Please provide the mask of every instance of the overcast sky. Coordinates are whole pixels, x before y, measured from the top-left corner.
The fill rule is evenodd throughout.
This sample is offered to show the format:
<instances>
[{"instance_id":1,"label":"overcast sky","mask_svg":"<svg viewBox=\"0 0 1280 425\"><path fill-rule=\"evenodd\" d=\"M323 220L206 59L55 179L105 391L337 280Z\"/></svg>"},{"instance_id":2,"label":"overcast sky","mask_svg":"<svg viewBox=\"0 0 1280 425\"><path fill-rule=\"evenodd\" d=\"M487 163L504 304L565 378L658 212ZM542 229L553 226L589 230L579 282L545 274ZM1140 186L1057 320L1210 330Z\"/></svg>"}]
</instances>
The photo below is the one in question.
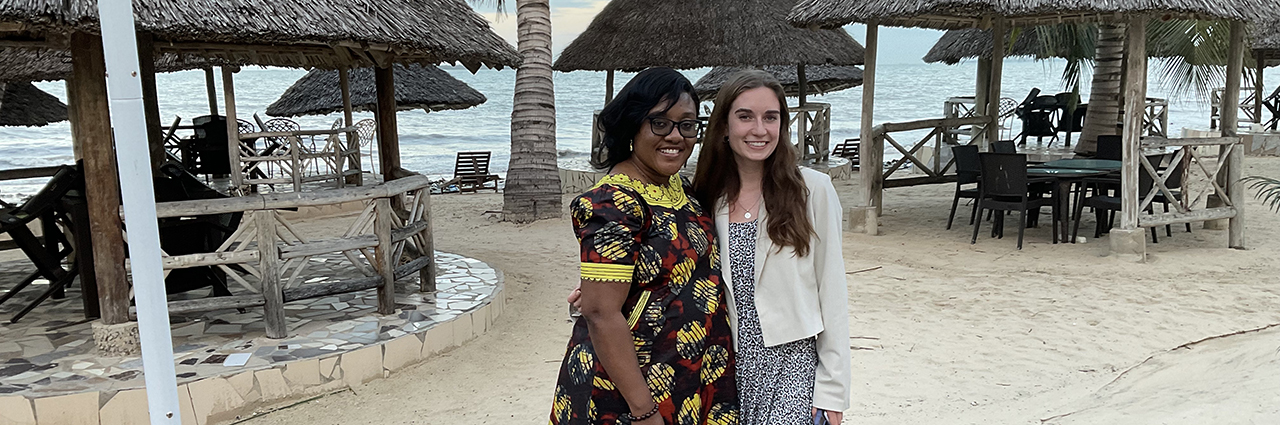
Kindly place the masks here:
<instances>
[{"instance_id":1,"label":"overcast sky","mask_svg":"<svg viewBox=\"0 0 1280 425\"><path fill-rule=\"evenodd\" d=\"M897 28L881 28L880 33L879 63L893 64L912 63L922 63L921 59L941 35L943 31ZM561 50L570 44L589 24L594 17L608 2L607 0L554 0L552 4L553 56L557 58ZM514 13L514 1L506 1L507 14L500 16L495 11L495 7L492 0L477 2L472 0L473 7L491 21L496 32L515 46L516 42L516 21ZM858 41L865 44L865 32L862 25L851 25L844 28Z\"/></svg>"}]
</instances>

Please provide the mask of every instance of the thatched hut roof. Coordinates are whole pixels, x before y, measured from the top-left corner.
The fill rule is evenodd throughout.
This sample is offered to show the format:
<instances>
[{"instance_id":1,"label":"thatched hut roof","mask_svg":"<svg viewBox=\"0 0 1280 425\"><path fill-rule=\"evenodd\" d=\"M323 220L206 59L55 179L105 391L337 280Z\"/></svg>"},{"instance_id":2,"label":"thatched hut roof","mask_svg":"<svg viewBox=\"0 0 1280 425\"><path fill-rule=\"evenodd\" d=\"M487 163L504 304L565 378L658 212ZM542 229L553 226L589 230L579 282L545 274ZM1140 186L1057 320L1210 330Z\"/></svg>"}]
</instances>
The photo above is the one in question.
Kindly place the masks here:
<instances>
[{"instance_id":1,"label":"thatched hut roof","mask_svg":"<svg viewBox=\"0 0 1280 425\"><path fill-rule=\"evenodd\" d=\"M436 64L443 62L460 62L469 68L514 66L519 63L518 52L491 30L488 23L462 0L216 0L133 0L137 30L152 34L159 52L191 53L241 64L334 68L348 66L367 66L394 62ZM5 24L8 39L22 38L54 44L65 43L65 35L73 31L98 32L96 0L15 0L0 2L0 23Z\"/></svg>"},{"instance_id":2,"label":"thatched hut roof","mask_svg":"<svg viewBox=\"0 0 1280 425\"><path fill-rule=\"evenodd\" d=\"M6 82L0 84L0 126L43 126L51 123L63 121L68 119L67 107L56 97L37 88L29 82Z\"/></svg>"},{"instance_id":3,"label":"thatched hut roof","mask_svg":"<svg viewBox=\"0 0 1280 425\"><path fill-rule=\"evenodd\" d=\"M1027 27L1041 24L1078 21L1096 21L1123 13L1156 13L1188 18L1236 20L1250 22L1274 21L1280 18L1280 0L1167 0L1157 1L1135 0L940 0L914 1L891 0L801 0L788 15L788 20L797 26L834 28L853 22L874 22L889 26L958 29L983 26L992 17L1005 17L1012 27Z\"/></svg>"},{"instance_id":4,"label":"thatched hut roof","mask_svg":"<svg viewBox=\"0 0 1280 425\"><path fill-rule=\"evenodd\" d=\"M860 68L851 66L818 65L816 66L806 66L805 72L808 90L808 94L823 94L860 86L863 81L863 72ZM734 67L715 67L696 82L695 89L702 100L713 100L716 94L731 75L742 69ZM776 65L762 68L776 77L783 84L786 97L799 97L799 87L796 66Z\"/></svg>"},{"instance_id":5,"label":"thatched hut roof","mask_svg":"<svg viewBox=\"0 0 1280 425\"><path fill-rule=\"evenodd\" d=\"M1252 33L1252 42L1251 46L1254 51L1254 54L1263 59L1266 66L1275 66L1280 65L1280 21L1271 21L1263 23L1256 23L1251 27Z\"/></svg>"},{"instance_id":6,"label":"thatched hut roof","mask_svg":"<svg viewBox=\"0 0 1280 425\"><path fill-rule=\"evenodd\" d=\"M487 100L485 96L437 67L413 65L407 66L395 65L394 76L396 101L398 110L424 109L429 112L450 109L466 109L483 103ZM266 114L274 116L322 115L344 110L339 83L339 73L334 70L316 70L311 71L297 81L277 100L267 107ZM349 79L353 109L361 111L373 111L376 107L376 93L373 71L369 67L350 70Z\"/></svg>"},{"instance_id":7,"label":"thatched hut roof","mask_svg":"<svg viewBox=\"0 0 1280 425\"><path fill-rule=\"evenodd\" d=\"M667 66L679 69L687 69L714 66L749 66L809 64L861 65L865 49L842 29L816 31L792 27L784 19L794 0L611 0L591 23L560 55L552 68L559 71L598 70L636 71L653 66Z\"/></svg>"},{"instance_id":8,"label":"thatched hut roof","mask_svg":"<svg viewBox=\"0 0 1280 425\"><path fill-rule=\"evenodd\" d=\"M950 30L943 34L923 59L926 63L933 63L940 62L953 65L965 59L989 56L992 49L992 36L989 30L970 28L968 29ZM1036 27L1022 28L1022 31L1004 57L1031 57L1042 59L1049 57L1065 57L1067 52L1056 52L1046 55L1038 37Z\"/></svg>"},{"instance_id":9,"label":"thatched hut roof","mask_svg":"<svg viewBox=\"0 0 1280 425\"><path fill-rule=\"evenodd\" d=\"M0 47L0 82L35 81L51 81L64 80L71 75L71 57L69 51L39 48ZM166 73L223 65L221 62L207 60L192 56L169 53L156 56L155 64L156 72Z\"/></svg>"}]
</instances>

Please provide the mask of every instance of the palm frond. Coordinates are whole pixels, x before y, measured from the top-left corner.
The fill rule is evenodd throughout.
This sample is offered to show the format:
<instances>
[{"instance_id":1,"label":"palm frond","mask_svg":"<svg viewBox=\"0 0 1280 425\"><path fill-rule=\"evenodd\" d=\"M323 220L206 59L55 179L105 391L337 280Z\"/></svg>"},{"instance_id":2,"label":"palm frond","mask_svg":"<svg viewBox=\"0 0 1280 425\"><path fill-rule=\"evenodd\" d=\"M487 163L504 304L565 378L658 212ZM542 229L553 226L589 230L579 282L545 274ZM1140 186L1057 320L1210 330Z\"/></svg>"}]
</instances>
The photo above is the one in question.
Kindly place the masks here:
<instances>
[{"instance_id":1,"label":"palm frond","mask_svg":"<svg viewBox=\"0 0 1280 425\"><path fill-rule=\"evenodd\" d=\"M1248 189L1257 191L1256 198L1262 200L1263 204L1276 212L1280 212L1280 179L1271 178L1259 176L1249 176L1241 179L1242 182L1249 183Z\"/></svg>"},{"instance_id":2,"label":"palm frond","mask_svg":"<svg viewBox=\"0 0 1280 425\"><path fill-rule=\"evenodd\" d=\"M1156 74L1175 98L1194 94L1199 101L1207 101L1215 88L1223 86L1226 80L1226 65L1229 53L1230 25L1224 21L1208 21L1175 19L1166 21L1154 19L1149 22L1147 35L1148 53L1159 58Z\"/></svg>"}]
</instances>

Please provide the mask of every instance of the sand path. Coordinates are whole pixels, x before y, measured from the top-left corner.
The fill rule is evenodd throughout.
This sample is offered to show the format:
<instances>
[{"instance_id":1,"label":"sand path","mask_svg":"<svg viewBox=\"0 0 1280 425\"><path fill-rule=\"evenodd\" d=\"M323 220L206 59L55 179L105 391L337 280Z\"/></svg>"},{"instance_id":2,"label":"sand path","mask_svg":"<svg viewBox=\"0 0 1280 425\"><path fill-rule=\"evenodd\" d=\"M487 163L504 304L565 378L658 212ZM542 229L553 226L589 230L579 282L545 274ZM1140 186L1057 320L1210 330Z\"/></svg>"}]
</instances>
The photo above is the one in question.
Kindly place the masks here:
<instances>
[{"instance_id":1,"label":"sand path","mask_svg":"<svg viewBox=\"0 0 1280 425\"><path fill-rule=\"evenodd\" d=\"M843 234L847 270L879 269L849 274L854 377L853 406L845 415L849 424L1035 424L1059 414L1052 424L1103 423L1237 424L1280 423L1280 386L1273 381L1280 361L1280 343L1275 330L1254 332L1199 343L1214 350L1168 350L1201 339L1280 323L1280 217L1251 199L1247 207L1249 251L1227 250L1225 231L1175 229L1173 236L1147 246L1152 260L1139 265L1107 257L1106 239L1073 245L1051 245L1047 228L1029 229L1025 249L1016 251L1014 239L994 240L982 235L976 245L969 245L970 227L944 230L952 186L937 185L886 191L882 236ZM563 297L576 281L577 249L566 218L525 225L504 224L481 212L501 209L501 195L443 195L433 198L438 248L481 259L505 272L509 308L488 334L388 379L252 419L249 424L473 424L546 423L551 393L569 330ZM1280 176L1280 158L1248 158L1246 175ZM841 182L836 186L848 206L857 192L855 183ZM1092 222L1087 218L1081 233L1092 237ZM1146 402L1167 389L1177 394ZM1176 379L1187 374L1206 379Z\"/></svg>"}]
</instances>

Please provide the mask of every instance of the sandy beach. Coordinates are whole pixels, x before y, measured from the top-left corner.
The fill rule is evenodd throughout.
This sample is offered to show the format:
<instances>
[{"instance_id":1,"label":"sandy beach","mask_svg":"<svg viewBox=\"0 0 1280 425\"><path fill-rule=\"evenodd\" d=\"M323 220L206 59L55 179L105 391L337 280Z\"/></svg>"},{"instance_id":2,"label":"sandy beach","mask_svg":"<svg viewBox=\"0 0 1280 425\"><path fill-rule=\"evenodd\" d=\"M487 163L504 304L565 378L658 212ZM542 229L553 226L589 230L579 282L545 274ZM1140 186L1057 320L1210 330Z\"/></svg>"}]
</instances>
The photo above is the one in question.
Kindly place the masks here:
<instances>
[{"instance_id":1,"label":"sandy beach","mask_svg":"<svg viewBox=\"0 0 1280 425\"><path fill-rule=\"evenodd\" d=\"M968 244L972 228L962 225L944 231L953 185L887 189L880 237L846 232L842 237L848 275L854 372L852 407L844 416L848 424L1280 424L1280 266L1275 259L1280 252L1280 216L1251 198L1246 209L1248 250L1227 250L1227 231L1173 228L1173 236L1148 245L1149 261L1141 265L1109 257L1107 239L1094 240L1090 217L1082 226L1085 244L1051 245L1048 226L1027 231L1025 250L1015 249L1016 228L1000 241L980 234L977 245ZM484 211L501 210L501 194L436 195L432 200L437 249L480 259L505 272L507 310L488 334L386 379L251 419L248 424L544 424L549 414L551 392L570 329L563 296L576 284L578 252L567 217L524 225L505 223ZM1247 158L1244 175L1280 176L1280 158ZM857 181L841 181L836 184L845 207L855 205ZM963 208L956 222L968 223Z\"/></svg>"}]
</instances>

